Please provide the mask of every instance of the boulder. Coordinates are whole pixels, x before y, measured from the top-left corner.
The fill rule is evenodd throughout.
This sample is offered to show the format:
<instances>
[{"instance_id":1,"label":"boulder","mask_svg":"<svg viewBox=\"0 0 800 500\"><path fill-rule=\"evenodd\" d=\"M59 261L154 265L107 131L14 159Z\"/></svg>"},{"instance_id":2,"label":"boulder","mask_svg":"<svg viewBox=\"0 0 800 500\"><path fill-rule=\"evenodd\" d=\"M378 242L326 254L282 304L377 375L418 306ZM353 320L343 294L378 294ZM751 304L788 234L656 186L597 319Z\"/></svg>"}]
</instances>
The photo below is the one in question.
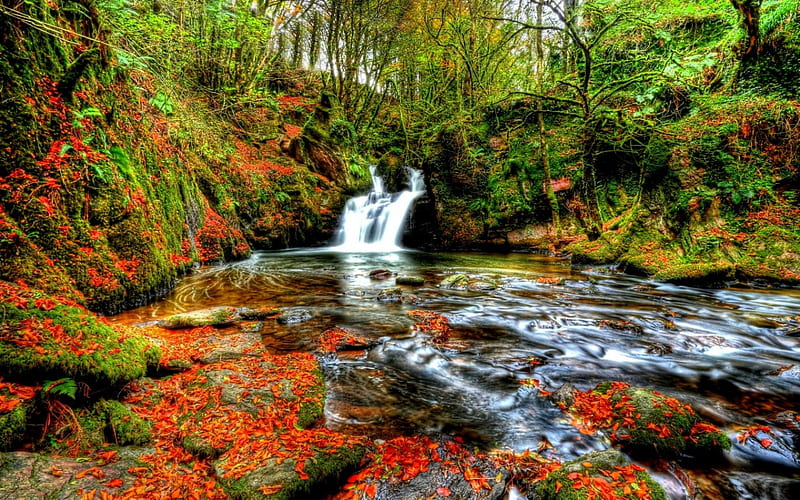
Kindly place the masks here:
<instances>
[{"instance_id":1,"label":"boulder","mask_svg":"<svg viewBox=\"0 0 800 500\"><path fill-rule=\"evenodd\" d=\"M620 451L612 450L591 452L565 464L557 470L548 474L534 489L534 495L528 497L543 500L587 500L595 498L635 499L646 498L653 500L667 500L667 495L663 488L641 467L630 463Z\"/></svg>"},{"instance_id":2,"label":"boulder","mask_svg":"<svg viewBox=\"0 0 800 500\"><path fill-rule=\"evenodd\" d=\"M423 277L417 276L402 275L395 278L395 283L398 285L417 286L423 286L425 281Z\"/></svg>"}]
</instances>

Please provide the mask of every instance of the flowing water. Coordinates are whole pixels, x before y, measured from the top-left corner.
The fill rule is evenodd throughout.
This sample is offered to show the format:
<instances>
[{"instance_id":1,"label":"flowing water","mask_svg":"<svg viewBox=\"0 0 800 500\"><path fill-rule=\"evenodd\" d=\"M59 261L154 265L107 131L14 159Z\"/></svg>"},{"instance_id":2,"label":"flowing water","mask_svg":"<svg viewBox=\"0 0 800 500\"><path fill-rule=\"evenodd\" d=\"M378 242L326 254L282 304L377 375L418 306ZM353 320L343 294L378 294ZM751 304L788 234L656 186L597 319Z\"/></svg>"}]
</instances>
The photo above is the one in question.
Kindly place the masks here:
<instances>
[{"instance_id":1,"label":"flowing water","mask_svg":"<svg viewBox=\"0 0 800 500\"><path fill-rule=\"evenodd\" d=\"M424 194L424 185L421 172L407 167L409 189L396 193L385 193L383 179L377 175L375 166L371 166L370 171L372 182L372 189L368 194L348 200L336 238L337 244L331 250L345 252L388 252L401 250L400 243L406 220L415 200Z\"/></svg>"},{"instance_id":2,"label":"flowing water","mask_svg":"<svg viewBox=\"0 0 800 500\"><path fill-rule=\"evenodd\" d=\"M661 391L693 405L700 414L726 430L736 443L726 462L713 470L690 473L709 498L791 498L800 492L800 434L796 417L800 392L800 290L721 289L705 290L656 283L608 270L573 270L565 260L527 254L437 254L406 251L383 253L348 253L316 250L256 253L250 260L202 270L184 279L165 300L112 318L125 323L149 322L173 313L215 306L272 306L307 309L314 318L298 324L263 323L260 330L266 347L278 352L310 349L323 330L336 326L381 342L370 350L323 361L328 393L326 412L327 426L343 431L385 437L412 432L444 432L461 435L489 446L518 450L535 449L545 440L554 446L544 454L564 461L609 444L577 432L556 407L519 382L535 376L550 391L569 381L583 391L605 380L620 380ZM426 335L414 332L407 312L417 308L445 314L453 327L452 348L435 347ZM394 279L374 280L368 274L377 268L426 278L423 287L404 287L404 293L416 297L415 303L387 303L376 300L381 289L394 285ZM439 281L455 272L500 284L498 290L462 291L437 288ZM741 444L734 438L741 429L755 425L770 426L773 445L764 449L755 438ZM679 499L686 493L675 483L680 475L665 473L655 475Z\"/></svg>"},{"instance_id":3,"label":"flowing water","mask_svg":"<svg viewBox=\"0 0 800 500\"><path fill-rule=\"evenodd\" d=\"M308 311L312 319L295 324L266 321L258 325L265 346L276 352L311 350L324 329L339 327L376 341L374 348L322 360L327 388L326 425L332 429L383 438L414 432L455 434L486 446L520 451L543 449L546 456L564 461L609 446L608 441L579 433L556 406L520 382L534 377L550 392L569 382L583 391L603 381L616 380L651 388L691 404L702 416L724 429L735 443L724 464L693 470L675 470L648 463L673 498L688 498L694 483L706 498L778 499L800 498L800 295L799 289L766 290L752 289L705 290L650 282L609 270L573 270L566 260L526 254L497 255L407 252L398 247L410 206L425 191L418 172L409 169L409 190L394 194L384 193L382 180L373 172L373 192L348 201L336 245L327 249L256 253L247 261L203 269L186 278L161 302L114 317L122 323L146 323L175 313L217 306L276 307ZM445 314L454 330L447 347L435 346L427 335L415 331L407 313L415 308ZM380 269L424 278L423 286L405 288L403 302L379 301L380 290L395 285L395 279L372 279L369 272ZM443 289L436 285L452 273L466 273L473 281L497 285L493 290L475 291ZM739 444L736 436L752 426L770 427Z\"/></svg>"}]
</instances>

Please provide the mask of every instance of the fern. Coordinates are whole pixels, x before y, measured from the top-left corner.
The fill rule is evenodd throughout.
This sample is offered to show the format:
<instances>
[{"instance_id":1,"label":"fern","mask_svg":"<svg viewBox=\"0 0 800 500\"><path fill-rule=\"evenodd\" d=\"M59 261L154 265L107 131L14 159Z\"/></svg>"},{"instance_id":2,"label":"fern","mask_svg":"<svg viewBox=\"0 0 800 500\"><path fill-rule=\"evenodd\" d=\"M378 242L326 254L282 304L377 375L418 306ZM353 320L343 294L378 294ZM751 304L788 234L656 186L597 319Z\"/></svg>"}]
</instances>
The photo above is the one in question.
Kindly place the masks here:
<instances>
[{"instance_id":1,"label":"fern","mask_svg":"<svg viewBox=\"0 0 800 500\"><path fill-rule=\"evenodd\" d=\"M70 378L64 378L53 381L45 381L42 388L42 393L52 396L66 396L74 400L76 398L77 390L77 385L76 381Z\"/></svg>"}]
</instances>

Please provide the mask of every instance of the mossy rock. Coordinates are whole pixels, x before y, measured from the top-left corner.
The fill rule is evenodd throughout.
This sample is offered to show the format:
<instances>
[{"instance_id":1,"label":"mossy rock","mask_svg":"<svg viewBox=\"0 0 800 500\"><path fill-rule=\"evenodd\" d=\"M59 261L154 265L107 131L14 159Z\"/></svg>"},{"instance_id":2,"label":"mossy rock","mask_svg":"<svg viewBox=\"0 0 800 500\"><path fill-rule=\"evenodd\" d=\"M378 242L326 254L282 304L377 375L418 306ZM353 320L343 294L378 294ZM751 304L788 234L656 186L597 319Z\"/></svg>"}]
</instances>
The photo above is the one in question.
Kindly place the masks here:
<instances>
[{"instance_id":1,"label":"mossy rock","mask_svg":"<svg viewBox=\"0 0 800 500\"><path fill-rule=\"evenodd\" d=\"M395 286L386 288L380 290L377 296L377 300L383 302L401 302L403 297L403 289L399 287Z\"/></svg>"},{"instance_id":2,"label":"mossy rock","mask_svg":"<svg viewBox=\"0 0 800 500\"><path fill-rule=\"evenodd\" d=\"M607 264L615 263L623 253L623 249L617 244L605 238L601 238L593 241L586 239L577 241L567 246L566 251L570 254L572 264L577 265L584 265Z\"/></svg>"},{"instance_id":3,"label":"mossy rock","mask_svg":"<svg viewBox=\"0 0 800 500\"><path fill-rule=\"evenodd\" d=\"M91 386L104 388L126 383L145 375L149 367L156 367L160 357L160 351L147 340L131 332L114 330L111 326L93 314L72 303L62 301L39 292L0 282L0 293L4 298L0 305L4 319L0 329L3 340L0 344L0 375L33 380L68 378L85 381Z\"/></svg>"},{"instance_id":4,"label":"mossy rock","mask_svg":"<svg viewBox=\"0 0 800 500\"><path fill-rule=\"evenodd\" d=\"M417 286L423 286L425 281L423 277L417 276L402 275L395 278L395 283L398 285Z\"/></svg>"},{"instance_id":5,"label":"mossy rock","mask_svg":"<svg viewBox=\"0 0 800 500\"><path fill-rule=\"evenodd\" d=\"M317 448L313 449L313 457L305 461L302 468L304 477L298 472L297 462L291 458L280 460L273 458L261 462L257 468L236 479L224 479L231 465L224 454L214 465L217 475L223 478L220 483L225 491L233 498L245 500L290 500L312 498L322 498L324 494L342 483L345 478L355 470L366 452L365 447L357 445L353 446L346 445L341 447ZM270 493L270 488L277 490Z\"/></svg>"},{"instance_id":6,"label":"mossy rock","mask_svg":"<svg viewBox=\"0 0 800 500\"><path fill-rule=\"evenodd\" d=\"M715 287L723 286L734 280L735 274L735 268L734 264L728 261L715 261L711 262L702 262L680 263L657 271L653 276L655 280L690 286Z\"/></svg>"},{"instance_id":7,"label":"mossy rock","mask_svg":"<svg viewBox=\"0 0 800 500\"><path fill-rule=\"evenodd\" d=\"M616 450L605 450L592 452L566 463L559 469L547 475L545 479L539 483L529 497L541 500L584 500L596 498L640 499L645 492L651 500L668 500L666 492L644 469L630 463L623 454Z\"/></svg>"},{"instance_id":8,"label":"mossy rock","mask_svg":"<svg viewBox=\"0 0 800 500\"><path fill-rule=\"evenodd\" d=\"M737 275L743 279L761 279L774 282L782 282L792 284L800 284L800 235L790 229L773 226L769 226L758 231L744 243L741 260L737 262Z\"/></svg>"},{"instance_id":9,"label":"mossy rock","mask_svg":"<svg viewBox=\"0 0 800 500\"><path fill-rule=\"evenodd\" d=\"M26 403L20 403L7 413L0 414L0 451L11 450L16 444L20 442L25 433L27 421L27 417L28 409L30 405Z\"/></svg>"},{"instance_id":10,"label":"mossy rock","mask_svg":"<svg viewBox=\"0 0 800 500\"><path fill-rule=\"evenodd\" d=\"M220 327L232 325L241 318L236 308L220 306L207 309L172 315L158 322L159 327L167 329L183 329L210 326Z\"/></svg>"},{"instance_id":11,"label":"mossy rock","mask_svg":"<svg viewBox=\"0 0 800 500\"><path fill-rule=\"evenodd\" d=\"M672 458L687 454L712 457L721 455L723 450L729 450L731 446L730 439L716 427L701 420L691 407L677 400L650 389L633 387L621 382L606 382L600 384L593 390L584 393L576 392L570 411L586 421L592 427L606 430L613 441L631 453L646 457L658 456Z\"/></svg>"},{"instance_id":12,"label":"mossy rock","mask_svg":"<svg viewBox=\"0 0 800 500\"><path fill-rule=\"evenodd\" d=\"M463 290L468 288L469 284L469 277L465 274L460 274L456 274L450 275L444 278L437 286L444 289L452 289Z\"/></svg>"},{"instance_id":13,"label":"mossy rock","mask_svg":"<svg viewBox=\"0 0 800 500\"><path fill-rule=\"evenodd\" d=\"M94 411L104 419L106 436L109 441L122 446L142 446L152 441L152 424L140 417L119 401L111 400L102 400L94 405Z\"/></svg>"}]
</instances>

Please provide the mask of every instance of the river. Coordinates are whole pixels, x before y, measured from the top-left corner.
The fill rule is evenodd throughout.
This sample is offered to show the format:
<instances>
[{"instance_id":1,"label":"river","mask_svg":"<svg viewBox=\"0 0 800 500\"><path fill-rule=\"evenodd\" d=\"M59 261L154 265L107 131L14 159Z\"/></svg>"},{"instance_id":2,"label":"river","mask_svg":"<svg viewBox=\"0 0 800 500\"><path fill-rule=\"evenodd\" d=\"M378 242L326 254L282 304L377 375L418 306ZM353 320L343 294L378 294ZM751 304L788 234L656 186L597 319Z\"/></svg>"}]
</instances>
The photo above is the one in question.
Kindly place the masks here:
<instances>
[{"instance_id":1,"label":"river","mask_svg":"<svg viewBox=\"0 0 800 500\"><path fill-rule=\"evenodd\" d=\"M129 324L147 323L174 313L222 305L305 309L314 317L297 325L266 321L258 325L266 347L277 352L310 350L322 331L335 326L381 342L370 350L322 360L327 387L326 425L332 429L384 438L412 432L457 434L487 447L521 450L546 448L545 457L569 460L591 450L608 448L608 442L582 434L569 424L563 413L520 381L534 377L549 391L569 382L584 391L602 381L617 380L655 389L692 405L696 411L729 434L735 446L719 467L687 472L708 498L791 498L800 496L800 422L797 415L800 398L800 289L698 289L653 282L605 268L572 270L567 260L529 254L428 253L409 251L364 254L318 250L293 250L256 253L246 261L202 269L184 278L170 294L156 303L115 316L111 321ZM452 347L436 347L425 335L414 331L407 312L418 308L444 314L453 328ZM404 286L405 302L383 302L376 299L381 289L395 285L395 279L372 279L368 274L378 269L425 278L424 286ZM443 289L437 286L446 276L463 272L473 279L497 284L497 289L480 291ZM654 475L677 498L686 497L674 472L663 471ZM744 428L769 426L741 444L736 438ZM773 443L768 448L758 444L765 436Z\"/></svg>"}]
</instances>

